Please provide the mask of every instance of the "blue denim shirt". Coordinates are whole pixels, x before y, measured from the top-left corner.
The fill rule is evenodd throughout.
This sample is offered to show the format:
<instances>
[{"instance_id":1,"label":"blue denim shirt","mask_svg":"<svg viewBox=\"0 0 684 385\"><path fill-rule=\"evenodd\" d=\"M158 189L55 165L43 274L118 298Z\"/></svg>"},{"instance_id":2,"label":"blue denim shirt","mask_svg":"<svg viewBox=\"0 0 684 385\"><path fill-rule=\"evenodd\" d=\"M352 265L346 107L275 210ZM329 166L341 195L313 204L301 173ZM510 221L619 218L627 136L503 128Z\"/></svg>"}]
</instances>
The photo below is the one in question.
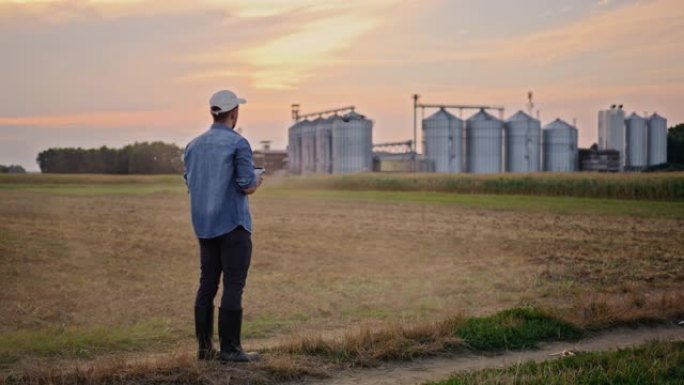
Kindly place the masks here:
<instances>
[{"instance_id":1,"label":"blue denim shirt","mask_svg":"<svg viewBox=\"0 0 684 385\"><path fill-rule=\"evenodd\" d=\"M252 226L248 197L243 191L256 186L257 178L255 174L251 148L247 140L226 125L214 123L210 129L193 140L186 147L184 155L185 179L190 197L192 222L197 238L214 238L227 233L240 226L251 232Z\"/></svg>"}]
</instances>

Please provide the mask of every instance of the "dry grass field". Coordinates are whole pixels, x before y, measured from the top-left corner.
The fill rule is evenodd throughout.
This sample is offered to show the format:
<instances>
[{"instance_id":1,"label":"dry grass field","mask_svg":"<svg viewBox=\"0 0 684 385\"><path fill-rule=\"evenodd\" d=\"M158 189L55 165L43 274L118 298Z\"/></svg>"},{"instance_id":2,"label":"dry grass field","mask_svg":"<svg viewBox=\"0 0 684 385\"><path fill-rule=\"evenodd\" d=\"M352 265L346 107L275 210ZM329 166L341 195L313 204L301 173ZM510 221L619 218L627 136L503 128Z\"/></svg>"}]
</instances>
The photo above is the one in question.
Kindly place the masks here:
<instances>
[{"instance_id":1,"label":"dry grass field","mask_svg":"<svg viewBox=\"0 0 684 385\"><path fill-rule=\"evenodd\" d=\"M684 313L684 203L680 201L621 200L544 196L460 194L423 191L350 191L316 188L297 189L293 183L271 178L251 201L255 227L252 265L245 294L245 331L248 346L271 345L298 335L327 335L364 326L372 328L391 322L405 324L443 319L456 315L483 315L522 304L534 304L561 312L567 318L594 325ZM53 176L33 175L0 178L0 365L2 372L45 361L95 358L132 352L144 353L193 348L192 306L198 279L198 251L189 220L188 201L181 177Z\"/></svg>"}]
</instances>

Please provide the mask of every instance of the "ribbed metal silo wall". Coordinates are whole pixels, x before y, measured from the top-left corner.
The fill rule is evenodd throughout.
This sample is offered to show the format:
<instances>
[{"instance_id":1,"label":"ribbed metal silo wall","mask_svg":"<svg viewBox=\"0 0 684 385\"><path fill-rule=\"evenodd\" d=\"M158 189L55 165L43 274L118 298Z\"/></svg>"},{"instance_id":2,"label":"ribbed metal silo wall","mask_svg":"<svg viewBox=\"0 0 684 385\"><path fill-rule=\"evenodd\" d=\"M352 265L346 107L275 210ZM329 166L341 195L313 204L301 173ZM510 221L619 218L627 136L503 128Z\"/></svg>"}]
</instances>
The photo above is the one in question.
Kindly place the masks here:
<instances>
[{"instance_id":1,"label":"ribbed metal silo wall","mask_svg":"<svg viewBox=\"0 0 684 385\"><path fill-rule=\"evenodd\" d=\"M505 141L506 145L505 168L507 172L521 173L526 172L537 172L541 170L540 163L541 135L541 125L539 121L519 111L514 117L505 123Z\"/></svg>"},{"instance_id":2,"label":"ribbed metal silo wall","mask_svg":"<svg viewBox=\"0 0 684 385\"><path fill-rule=\"evenodd\" d=\"M368 171L372 171L372 123L369 119L354 118L345 120L336 120L332 126L332 172L337 174L340 173L348 173Z\"/></svg>"},{"instance_id":3,"label":"ribbed metal silo wall","mask_svg":"<svg viewBox=\"0 0 684 385\"><path fill-rule=\"evenodd\" d=\"M499 173L502 171L503 125L502 121L486 113L480 112L474 117L466 121L466 145L467 171L470 173Z\"/></svg>"},{"instance_id":4,"label":"ribbed metal silo wall","mask_svg":"<svg viewBox=\"0 0 684 385\"><path fill-rule=\"evenodd\" d=\"M301 133L301 159L302 157L301 173L304 174L314 173L316 169L315 166L316 155L315 134L315 129L316 125L310 121L303 121L300 127Z\"/></svg>"},{"instance_id":5,"label":"ribbed metal silo wall","mask_svg":"<svg viewBox=\"0 0 684 385\"><path fill-rule=\"evenodd\" d=\"M435 168L434 172L453 173L457 173L462 172L462 140L463 122L445 111L441 110L428 118L423 120L424 149L426 158L433 162Z\"/></svg>"},{"instance_id":6,"label":"ribbed metal silo wall","mask_svg":"<svg viewBox=\"0 0 684 385\"><path fill-rule=\"evenodd\" d=\"M617 150L620 154L620 164L621 168L624 168L626 161L626 146L625 123L625 112L619 108L610 108L612 109L601 111L599 113L599 142L598 144L600 149Z\"/></svg>"},{"instance_id":7,"label":"ribbed metal silo wall","mask_svg":"<svg viewBox=\"0 0 684 385\"><path fill-rule=\"evenodd\" d=\"M648 132L648 165L651 166L667 163L667 120L659 115L655 114L647 120Z\"/></svg>"},{"instance_id":8,"label":"ribbed metal silo wall","mask_svg":"<svg viewBox=\"0 0 684 385\"><path fill-rule=\"evenodd\" d=\"M642 170L648 166L648 131L646 121L645 119L633 113L625 122L626 126L626 168L633 170Z\"/></svg>"},{"instance_id":9,"label":"ribbed metal silo wall","mask_svg":"<svg viewBox=\"0 0 684 385\"><path fill-rule=\"evenodd\" d=\"M577 130L570 127L567 128L543 129L544 147L544 171L555 172L573 172L577 170L578 155L577 144Z\"/></svg>"},{"instance_id":10,"label":"ribbed metal silo wall","mask_svg":"<svg viewBox=\"0 0 684 385\"><path fill-rule=\"evenodd\" d=\"M315 171L318 173L330 173L330 166L332 158L331 149L330 145L332 140L332 119L322 119L316 122L315 132L316 152L316 158Z\"/></svg>"}]
</instances>

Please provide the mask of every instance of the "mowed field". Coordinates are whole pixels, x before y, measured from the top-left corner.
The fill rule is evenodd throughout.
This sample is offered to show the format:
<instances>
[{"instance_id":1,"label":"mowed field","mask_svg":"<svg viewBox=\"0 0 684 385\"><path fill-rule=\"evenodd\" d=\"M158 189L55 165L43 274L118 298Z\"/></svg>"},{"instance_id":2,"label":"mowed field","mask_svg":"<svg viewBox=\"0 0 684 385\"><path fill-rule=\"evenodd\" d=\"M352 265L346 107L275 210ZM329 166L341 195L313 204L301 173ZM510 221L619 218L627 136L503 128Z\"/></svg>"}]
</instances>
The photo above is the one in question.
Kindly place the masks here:
<instances>
[{"instance_id":1,"label":"mowed field","mask_svg":"<svg viewBox=\"0 0 684 385\"><path fill-rule=\"evenodd\" d=\"M434 191L367 191L361 188L341 189L337 183L307 183L304 178L271 177L251 200L254 223L254 252L245 295L245 335L248 347L266 346L301 335L330 335L361 327L376 327L392 322L409 323L443 319L456 315L484 315L525 303L553 309L578 322L604 323L684 313L684 203L680 200L630 200L556 196L464 194ZM198 283L198 246L190 224L188 199L181 176L63 176L31 175L0 177L0 368L10 370L48 360L88 359L100 356L194 348L193 302Z\"/></svg>"}]
</instances>

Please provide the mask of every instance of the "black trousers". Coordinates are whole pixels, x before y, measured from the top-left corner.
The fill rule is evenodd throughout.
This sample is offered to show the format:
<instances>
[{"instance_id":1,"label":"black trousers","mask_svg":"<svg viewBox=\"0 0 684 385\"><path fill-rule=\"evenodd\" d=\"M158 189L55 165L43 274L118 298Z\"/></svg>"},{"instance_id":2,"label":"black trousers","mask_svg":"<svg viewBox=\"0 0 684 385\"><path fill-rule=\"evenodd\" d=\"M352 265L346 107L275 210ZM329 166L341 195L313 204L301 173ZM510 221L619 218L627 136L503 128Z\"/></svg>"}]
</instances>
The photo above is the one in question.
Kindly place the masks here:
<instances>
[{"instance_id":1,"label":"black trousers","mask_svg":"<svg viewBox=\"0 0 684 385\"><path fill-rule=\"evenodd\" d=\"M251 234L241 226L231 232L215 238L207 239L199 239L201 266L200 285L197 293L195 305L202 307L213 306L214 300L217 293L220 279L223 272L223 294L221 300L221 309L234 310L242 309L241 300L251 260L252 247Z\"/></svg>"}]
</instances>

